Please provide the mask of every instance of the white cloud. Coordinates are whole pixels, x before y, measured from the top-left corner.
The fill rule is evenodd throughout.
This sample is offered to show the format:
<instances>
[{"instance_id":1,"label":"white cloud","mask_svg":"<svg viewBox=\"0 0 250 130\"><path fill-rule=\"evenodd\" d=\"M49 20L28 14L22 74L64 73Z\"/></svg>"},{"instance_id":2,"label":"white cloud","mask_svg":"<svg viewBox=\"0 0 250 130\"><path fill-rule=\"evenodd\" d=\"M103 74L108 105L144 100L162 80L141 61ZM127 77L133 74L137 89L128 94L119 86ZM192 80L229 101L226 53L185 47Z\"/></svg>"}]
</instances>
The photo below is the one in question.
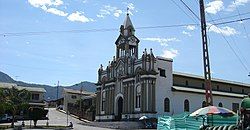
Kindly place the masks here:
<instances>
[{"instance_id":1,"label":"white cloud","mask_svg":"<svg viewBox=\"0 0 250 130\"><path fill-rule=\"evenodd\" d=\"M178 55L179 54L178 50L173 49L167 50L168 49L164 50L163 49L163 54L160 56L167 58L171 58L172 59Z\"/></svg>"},{"instance_id":2,"label":"white cloud","mask_svg":"<svg viewBox=\"0 0 250 130\"><path fill-rule=\"evenodd\" d=\"M52 9L51 6L56 6L56 7L60 5L63 5L63 1L61 0L28 0L29 3L33 6L37 8L41 8L42 9L46 12L54 14L60 16L66 16L69 14L65 12L60 10L53 7Z\"/></svg>"},{"instance_id":3,"label":"white cloud","mask_svg":"<svg viewBox=\"0 0 250 130\"><path fill-rule=\"evenodd\" d=\"M72 54L71 53L70 57L73 58L76 56Z\"/></svg>"},{"instance_id":4,"label":"white cloud","mask_svg":"<svg viewBox=\"0 0 250 130\"><path fill-rule=\"evenodd\" d=\"M61 0L28 0L29 3L33 6L39 8L37 7L48 6L58 6L63 4L63 1Z\"/></svg>"},{"instance_id":5,"label":"white cloud","mask_svg":"<svg viewBox=\"0 0 250 130\"><path fill-rule=\"evenodd\" d=\"M160 43L161 46L168 46L168 43L171 42L176 42L180 41L180 40L174 37L172 38L142 38L142 40L156 42Z\"/></svg>"},{"instance_id":6,"label":"white cloud","mask_svg":"<svg viewBox=\"0 0 250 130\"><path fill-rule=\"evenodd\" d=\"M192 31L196 29L197 28L193 25L189 25L185 27L187 28L185 29Z\"/></svg>"},{"instance_id":7,"label":"white cloud","mask_svg":"<svg viewBox=\"0 0 250 130\"><path fill-rule=\"evenodd\" d=\"M223 2L222 0L215 0L211 2L209 2L206 6L205 12L206 10L206 12L211 14L215 14L223 9L224 9Z\"/></svg>"},{"instance_id":8,"label":"white cloud","mask_svg":"<svg viewBox=\"0 0 250 130\"><path fill-rule=\"evenodd\" d=\"M182 31L182 33L191 37L192 35L191 36L190 32Z\"/></svg>"},{"instance_id":9,"label":"white cloud","mask_svg":"<svg viewBox=\"0 0 250 130\"><path fill-rule=\"evenodd\" d=\"M123 13L123 11L114 6L106 5L105 5L99 10L99 14L95 15L99 18L103 18L107 16L112 14L113 16L118 17Z\"/></svg>"},{"instance_id":10,"label":"white cloud","mask_svg":"<svg viewBox=\"0 0 250 130\"><path fill-rule=\"evenodd\" d=\"M69 14L64 12L64 11L59 10L55 8L48 8L45 6L40 7L45 11L49 13L50 13L61 16L66 16Z\"/></svg>"},{"instance_id":11,"label":"white cloud","mask_svg":"<svg viewBox=\"0 0 250 130\"><path fill-rule=\"evenodd\" d=\"M222 27L220 28L216 26L209 23L207 24L209 27L209 31L212 32L218 33L221 34L228 36L237 34L237 31L233 28L228 26Z\"/></svg>"},{"instance_id":12,"label":"white cloud","mask_svg":"<svg viewBox=\"0 0 250 130\"><path fill-rule=\"evenodd\" d=\"M85 15L84 17L84 12L80 12L76 11L75 13L70 14L67 18L68 20L73 21L83 22L83 23L95 21L93 19L89 18L88 19Z\"/></svg>"},{"instance_id":13,"label":"white cloud","mask_svg":"<svg viewBox=\"0 0 250 130\"><path fill-rule=\"evenodd\" d=\"M123 13L122 12L121 10L115 10L114 14L112 14L116 17L117 17L121 16L119 15Z\"/></svg>"},{"instance_id":14,"label":"white cloud","mask_svg":"<svg viewBox=\"0 0 250 130\"><path fill-rule=\"evenodd\" d=\"M81 1L84 3L85 3L89 2L86 0Z\"/></svg>"},{"instance_id":15,"label":"white cloud","mask_svg":"<svg viewBox=\"0 0 250 130\"><path fill-rule=\"evenodd\" d=\"M228 5L227 11L234 11L238 6L242 6L248 3L249 1L250 3L250 0L234 0L234 2L233 0L229 6Z\"/></svg>"},{"instance_id":16,"label":"white cloud","mask_svg":"<svg viewBox=\"0 0 250 130\"><path fill-rule=\"evenodd\" d=\"M135 7L133 3L128 3L127 6L129 10L128 11L129 14L133 15L134 14L131 12L135 10ZM137 12L138 11L136 11L136 12Z\"/></svg>"},{"instance_id":17,"label":"white cloud","mask_svg":"<svg viewBox=\"0 0 250 130\"><path fill-rule=\"evenodd\" d=\"M132 3L123 2L124 5L127 6L128 10L129 8L128 13L131 15L133 15L132 11L133 12L138 12L135 8L134 4ZM127 12L126 11L126 13L127 13Z\"/></svg>"}]
</instances>

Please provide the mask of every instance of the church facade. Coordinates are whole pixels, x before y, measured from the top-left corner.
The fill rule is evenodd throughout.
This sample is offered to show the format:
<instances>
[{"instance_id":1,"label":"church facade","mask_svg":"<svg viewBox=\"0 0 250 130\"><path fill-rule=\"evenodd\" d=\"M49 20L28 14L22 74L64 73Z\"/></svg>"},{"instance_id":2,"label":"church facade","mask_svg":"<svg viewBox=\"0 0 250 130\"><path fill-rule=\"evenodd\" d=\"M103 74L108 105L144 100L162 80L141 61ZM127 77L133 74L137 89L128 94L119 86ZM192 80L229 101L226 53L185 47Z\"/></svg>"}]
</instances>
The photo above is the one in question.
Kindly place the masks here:
<instances>
[{"instance_id":1,"label":"church facade","mask_svg":"<svg viewBox=\"0 0 250 130\"><path fill-rule=\"evenodd\" d=\"M105 68L101 65L98 71L98 77L96 97L96 121L125 120L138 120L141 116L156 117L159 115L171 115L180 113L186 111L193 111L203 106L204 106L204 81L202 77L186 74L173 72L172 67L173 59L164 58L159 56L155 57L151 48L148 52L146 48L141 56L138 55L138 49L140 41L135 35L135 29L128 14L127 13L124 23L120 27L120 34L115 43L116 47L116 56L114 56L112 61L110 61L108 66ZM250 92L250 84L244 84L222 80L215 80L211 83L215 85L214 100L215 105L222 105L230 109L237 109L242 98ZM231 89L227 89L229 85Z\"/></svg>"},{"instance_id":2,"label":"church facade","mask_svg":"<svg viewBox=\"0 0 250 130\"><path fill-rule=\"evenodd\" d=\"M171 85L171 70L172 60L159 57L155 57L151 48L149 52L145 49L141 58L138 54L138 49L140 40L135 36L135 30L128 14L127 13L124 23L120 28L120 34L118 38L115 43L116 45L116 55L107 67L103 68L102 64L98 72L97 94L96 115L96 120L113 120L130 119L134 119L138 118L143 115L151 116L155 114L158 106L162 104L162 102L156 102L162 97L156 96L156 91L160 92L161 87L155 85L163 82L166 84ZM160 70L157 68L163 68L162 77L161 78L158 74Z\"/></svg>"}]
</instances>

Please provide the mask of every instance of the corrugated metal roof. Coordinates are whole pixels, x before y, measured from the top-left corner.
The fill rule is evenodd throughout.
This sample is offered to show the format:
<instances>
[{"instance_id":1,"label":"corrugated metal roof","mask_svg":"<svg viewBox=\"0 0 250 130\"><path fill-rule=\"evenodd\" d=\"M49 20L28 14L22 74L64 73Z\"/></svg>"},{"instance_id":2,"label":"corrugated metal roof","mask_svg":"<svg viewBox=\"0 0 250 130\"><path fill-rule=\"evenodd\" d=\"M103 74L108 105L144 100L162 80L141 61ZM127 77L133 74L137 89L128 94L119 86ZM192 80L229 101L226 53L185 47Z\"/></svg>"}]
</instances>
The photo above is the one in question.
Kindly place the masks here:
<instances>
[{"instance_id":1,"label":"corrugated metal roof","mask_svg":"<svg viewBox=\"0 0 250 130\"><path fill-rule=\"evenodd\" d=\"M201 89L191 88L184 87L175 86L171 87L175 90L180 91L190 92L197 93L205 94L205 90ZM233 97L242 98L248 95L240 94L232 93L228 92L214 91L213 90L213 95L225 96L229 97Z\"/></svg>"},{"instance_id":2,"label":"corrugated metal roof","mask_svg":"<svg viewBox=\"0 0 250 130\"><path fill-rule=\"evenodd\" d=\"M31 87L17 86L16 84L10 83L0 83L0 88L10 88L14 87L20 90L25 89L28 91L33 92L40 92L44 93L47 91L43 88L35 87Z\"/></svg>"},{"instance_id":3,"label":"corrugated metal roof","mask_svg":"<svg viewBox=\"0 0 250 130\"><path fill-rule=\"evenodd\" d=\"M64 92L75 94L81 94L81 91L79 90L70 89L66 88L63 88ZM89 95L87 96L95 95L95 93L90 92L83 90L82 93L84 95Z\"/></svg>"},{"instance_id":4,"label":"corrugated metal roof","mask_svg":"<svg viewBox=\"0 0 250 130\"><path fill-rule=\"evenodd\" d=\"M242 86L250 87L250 84L244 83L233 81L226 80L214 78L212 78L211 81L214 82L218 82L230 84ZM180 72L175 72L174 70L173 75L178 75L188 77L200 79L204 79L204 77L202 76L191 74Z\"/></svg>"}]
</instances>

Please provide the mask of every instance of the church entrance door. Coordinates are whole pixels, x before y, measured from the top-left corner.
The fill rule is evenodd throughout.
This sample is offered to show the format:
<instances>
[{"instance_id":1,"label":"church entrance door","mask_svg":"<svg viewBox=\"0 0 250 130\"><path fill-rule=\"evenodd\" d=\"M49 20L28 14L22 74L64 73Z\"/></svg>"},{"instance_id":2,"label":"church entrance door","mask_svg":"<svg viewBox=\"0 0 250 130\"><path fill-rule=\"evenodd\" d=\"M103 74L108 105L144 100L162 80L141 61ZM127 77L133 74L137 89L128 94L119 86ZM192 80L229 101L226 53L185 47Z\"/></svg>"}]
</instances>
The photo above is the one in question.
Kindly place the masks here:
<instances>
[{"instance_id":1,"label":"church entrance door","mask_svg":"<svg viewBox=\"0 0 250 130\"><path fill-rule=\"evenodd\" d=\"M123 101L122 97L119 97L118 102L118 111L117 120L121 120L122 118L122 113L123 105Z\"/></svg>"}]
</instances>

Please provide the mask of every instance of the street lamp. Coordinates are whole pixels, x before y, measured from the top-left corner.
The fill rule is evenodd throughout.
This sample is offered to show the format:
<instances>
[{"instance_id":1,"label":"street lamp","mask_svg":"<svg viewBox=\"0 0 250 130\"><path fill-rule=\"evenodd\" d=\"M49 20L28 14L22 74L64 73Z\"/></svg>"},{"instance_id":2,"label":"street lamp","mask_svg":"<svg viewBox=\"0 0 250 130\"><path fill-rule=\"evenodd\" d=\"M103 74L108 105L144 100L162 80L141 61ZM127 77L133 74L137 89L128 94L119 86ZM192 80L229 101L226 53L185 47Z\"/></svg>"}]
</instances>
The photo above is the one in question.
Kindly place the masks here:
<instances>
[{"instance_id":1,"label":"street lamp","mask_svg":"<svg viewBox=\"0 0 250 130\"><path fill-rule=\"evenodd\" d=\"M81 119L83 114L82 107L82 95L83 87L81 85L80 94L80 114L81 114L79 118L80 119Z\"/></svg>"}]
</instances>

